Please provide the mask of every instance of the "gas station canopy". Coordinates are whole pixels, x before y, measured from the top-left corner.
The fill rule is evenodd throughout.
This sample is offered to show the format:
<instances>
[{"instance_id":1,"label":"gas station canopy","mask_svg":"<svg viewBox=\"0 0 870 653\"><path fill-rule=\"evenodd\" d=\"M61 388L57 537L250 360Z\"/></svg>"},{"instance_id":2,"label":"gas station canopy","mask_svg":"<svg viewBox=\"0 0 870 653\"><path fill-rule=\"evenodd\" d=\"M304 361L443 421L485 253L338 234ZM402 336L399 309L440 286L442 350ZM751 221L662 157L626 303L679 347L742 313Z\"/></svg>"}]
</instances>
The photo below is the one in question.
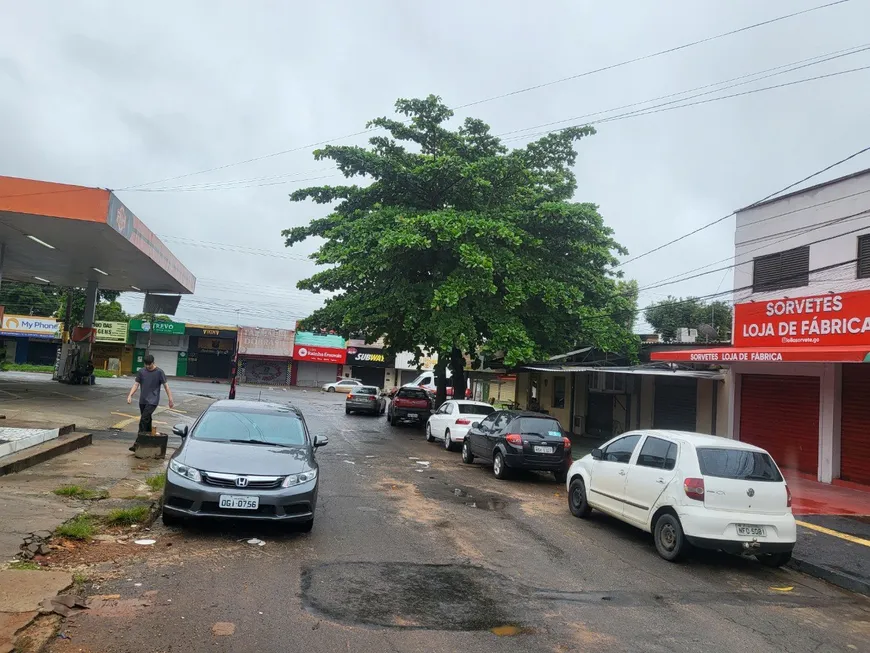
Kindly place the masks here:
<instances>
[{"instance_id":1,"label":"gas station canopy","mask_svg":"<svg viewBox=\"0 0 870 653\"><path fill-rule=\"evenodd\" d=\"M52 284L58 286L86 287L89 281L96 281L102 290L137 291L176 294L193 294L196 279L154 234L110 190L0 176L0 244L5 245L0 271L4 280Z\"/></svg>"}]
</instances>

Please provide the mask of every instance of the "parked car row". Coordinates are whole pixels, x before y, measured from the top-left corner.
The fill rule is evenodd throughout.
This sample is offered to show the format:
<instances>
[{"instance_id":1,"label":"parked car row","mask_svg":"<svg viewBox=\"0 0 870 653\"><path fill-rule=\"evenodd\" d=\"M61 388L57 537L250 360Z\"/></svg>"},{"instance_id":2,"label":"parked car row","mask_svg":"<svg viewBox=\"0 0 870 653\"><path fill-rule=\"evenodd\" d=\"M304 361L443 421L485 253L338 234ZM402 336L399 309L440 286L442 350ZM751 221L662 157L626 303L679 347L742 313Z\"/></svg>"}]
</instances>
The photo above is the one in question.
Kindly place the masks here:
<instances>
[{"instance_id":1,"label":"parked car row","mask_svg":"<svg viewBox=\"0 0 870 653\"><path fill-rule=\"evenodd\" d=\"M481 402L452 400L444 403L426 423L426 441L441 441L448 451L460 444L463 463L470 464L480 460L491 464L496 479L507 479L516 469L552 472L557 481L566 483L569 510L574 516L586 519L595 509L651 533L660 557L670 561L680 560L694 547L754 556L765 565L777 567L789 562L796 542L796 524L791 508L791 492L773 458L764 449L726 438L679 431L649 430L624 433L576 461L572 460L571 443L555 418L532 412L500 410Z\"/></svg>"}]
</instances>

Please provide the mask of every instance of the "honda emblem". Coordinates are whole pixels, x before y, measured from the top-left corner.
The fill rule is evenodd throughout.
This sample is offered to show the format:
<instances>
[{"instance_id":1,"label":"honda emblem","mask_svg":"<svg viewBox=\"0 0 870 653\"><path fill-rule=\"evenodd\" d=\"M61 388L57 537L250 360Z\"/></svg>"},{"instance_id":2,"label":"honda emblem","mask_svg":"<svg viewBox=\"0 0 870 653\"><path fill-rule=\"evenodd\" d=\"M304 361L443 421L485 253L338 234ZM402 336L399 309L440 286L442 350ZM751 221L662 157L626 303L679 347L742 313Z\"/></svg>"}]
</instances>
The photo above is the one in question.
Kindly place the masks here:
<instances>
[{"instance_id":1,"label":"honda emblem","mask_svg":"<svg viewBox=\"0 0 870 653\"><path fill-rule=\"evenodd\" d=\"M249 478L240 476L241 477L237 477L235 482L238 487L246 487L248 484L248 479Z\"/></svg>"}]
</instances>

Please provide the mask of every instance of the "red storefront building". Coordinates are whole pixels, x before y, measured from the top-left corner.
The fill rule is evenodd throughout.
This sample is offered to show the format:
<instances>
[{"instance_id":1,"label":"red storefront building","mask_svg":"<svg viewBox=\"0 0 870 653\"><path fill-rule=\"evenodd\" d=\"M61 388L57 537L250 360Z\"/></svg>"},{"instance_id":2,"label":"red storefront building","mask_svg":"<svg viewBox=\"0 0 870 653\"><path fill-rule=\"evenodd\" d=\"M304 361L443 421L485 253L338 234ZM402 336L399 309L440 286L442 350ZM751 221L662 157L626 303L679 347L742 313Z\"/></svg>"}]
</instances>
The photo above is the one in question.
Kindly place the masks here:
<instances>
[{"instance_id":1,"label":"red storefront building","mask_svg":"<svg viewBox=\"0 0 870 653\"><path fill-rule=\"evenodd\" d=\"M857 484L870 491L870 169L737 212L735 289L732 347L653 353L652 360L710 364L728 370L729 396L729 436L767 448L783 468L826 483Z\"/></svg>"}]
</instances>

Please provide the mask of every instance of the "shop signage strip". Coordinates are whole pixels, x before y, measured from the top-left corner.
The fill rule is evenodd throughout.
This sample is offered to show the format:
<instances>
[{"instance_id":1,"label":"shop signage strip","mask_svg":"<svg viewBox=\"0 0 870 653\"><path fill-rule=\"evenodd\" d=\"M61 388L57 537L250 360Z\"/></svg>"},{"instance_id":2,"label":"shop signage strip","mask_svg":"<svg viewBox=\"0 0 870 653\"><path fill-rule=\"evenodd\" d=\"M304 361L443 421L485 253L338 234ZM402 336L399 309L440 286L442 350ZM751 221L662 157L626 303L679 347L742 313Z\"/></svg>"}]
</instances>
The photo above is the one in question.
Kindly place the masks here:
<instances>
[{"instance_id":1,"label":"shop signage strip","mask_svg":"<svg viewBox=\"0 0 870 653\"><path fill-rule=\"evenodd\" d=\"M126 343L128 332L128 322L106 321L95 321L94 326L96 330L96 342L107 342Z\"/></svg>"},{"instance_id":2,"label":"shop signage strip","mask_svg":"<svg viewBox=\"0 0 870 653\"><path fill-rule=\"evenodd\" d=\"M782 348L816 346L840 346L867 345L870 350L870 291L854 291L842 293L780 299L736 304L734 308L734 331L733 340L735 347L773 347Z\"/></svg>"},{"instance_id":3,"label":"shop signage strip","mask_svg":"<svg viewBox=\"0 0 870 653\"><path fill-rule=\"evenodd\" d=\"M164 334L185 335L185 324L181 323L161 321L156 321L152 323L147 320L137 319L130 320L130 331L139 332L148 332L153 330L153 334Z\"/></svg>"},{"instance_id":4,"label":"shop signage strip","mask_svg":"<svg viewBox=\"0 0 870 653\"><path fill-rule=\"evenodd\" d=\"M346 350L321 347L306 345L295 345L293 357L295 361L343 364L346 362Z\"/></svg>"},{"instance_id":5,"label":"shop signage strip","mask_svg":"<svg viewBox=\"0 0 870 653\"><path fill-rule=\"evenodd\" d=\"M41 338L51 338L60 337L63 325L54 318L15 315L5 314L2 318L0 329L4 335L17 336L25 336Z\"/></svg>"},{"instance_id":6,"label":"shop signage strip","mask_svg":"<svg viewBox=\"0 0 870 653\"><path fill-rule=\"evenodd\" d=\"M742 348L704 349L651 352L650 359L656 361L671 361L705 363L774 362L870 362L870 345L864 346L829 347L818 347Z\"/></svg>"}]
</instances>

